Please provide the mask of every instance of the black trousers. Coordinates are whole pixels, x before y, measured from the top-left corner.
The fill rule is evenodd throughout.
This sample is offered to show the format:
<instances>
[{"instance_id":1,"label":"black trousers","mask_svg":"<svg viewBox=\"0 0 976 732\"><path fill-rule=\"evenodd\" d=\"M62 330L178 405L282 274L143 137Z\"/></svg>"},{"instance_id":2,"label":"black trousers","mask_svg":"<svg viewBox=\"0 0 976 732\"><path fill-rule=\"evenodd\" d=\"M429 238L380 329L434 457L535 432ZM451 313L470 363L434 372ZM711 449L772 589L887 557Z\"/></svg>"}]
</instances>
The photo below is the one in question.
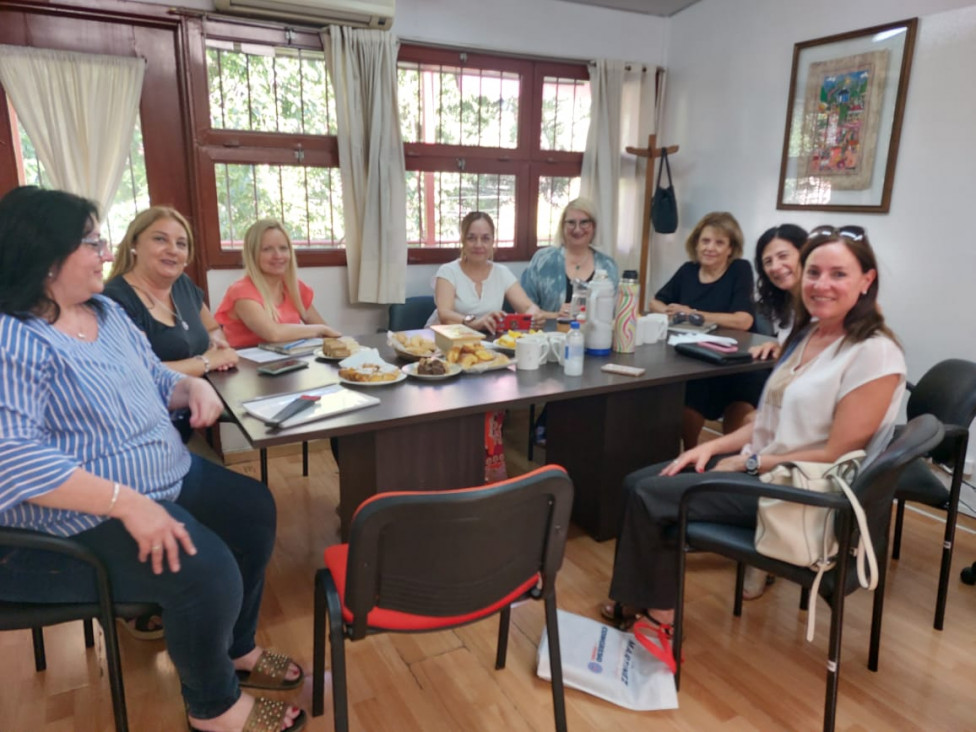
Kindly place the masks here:
<instances>
[{"instance_id":1,"label":"black trousers","mask_svg":"<svg viewBox=\"0 0 976 732\"><path fill-rule=\"evenodd\" d=\"M680 501L686 490L703 482L720 476L725 479L755 483L759 478L742 473L730 472L716 473L687 471L668 477L657 475L669 463L665 462L643 468L628 475L624 480L621 522L618 537L610 593L612 599L637 608L666 610L674 607L677 593L677 523ZM724 494L704 494L693 499L689 509L690 520L749 526L756 526L757 498Z\"/></svg>"}]
</instances>

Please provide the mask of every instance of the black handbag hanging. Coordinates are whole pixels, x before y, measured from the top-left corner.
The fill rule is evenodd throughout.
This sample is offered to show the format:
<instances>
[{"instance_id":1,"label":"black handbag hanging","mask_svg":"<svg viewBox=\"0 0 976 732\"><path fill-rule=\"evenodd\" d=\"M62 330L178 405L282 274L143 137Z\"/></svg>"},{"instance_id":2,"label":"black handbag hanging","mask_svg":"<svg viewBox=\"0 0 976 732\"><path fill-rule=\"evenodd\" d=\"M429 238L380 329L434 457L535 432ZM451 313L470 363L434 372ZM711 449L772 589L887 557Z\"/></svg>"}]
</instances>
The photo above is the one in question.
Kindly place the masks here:
<instances>
[{"instance_id":1,"label":"black handbag hanging","mask_svg":"<svg viewBox=\"0 0 976 732\"><path fill-rule=\"evenodd\" d=\"M678 216L676 200L666 148L661 148L661 162L658 173L657 186L652 199L651 210L651 220L656 233L668 234L673 233L677 230L678 222ZM662 187L661 180L663 171L666 167L668 176L667 187Z\"/></svg>"}]
</instances>

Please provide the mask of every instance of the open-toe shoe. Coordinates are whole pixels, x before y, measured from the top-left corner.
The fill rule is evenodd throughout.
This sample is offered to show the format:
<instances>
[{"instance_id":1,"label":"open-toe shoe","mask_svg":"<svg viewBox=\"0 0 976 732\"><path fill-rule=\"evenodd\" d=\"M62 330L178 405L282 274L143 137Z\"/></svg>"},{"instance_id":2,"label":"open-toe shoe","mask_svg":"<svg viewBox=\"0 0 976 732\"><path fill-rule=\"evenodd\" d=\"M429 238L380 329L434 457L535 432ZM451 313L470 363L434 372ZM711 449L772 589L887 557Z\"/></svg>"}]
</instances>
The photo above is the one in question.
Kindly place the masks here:
<instances>
[{"instance_id":1,"label":"open-toe shoe","mask_svg":"<svg viewBox=\"0 0 976 732\"><path fill-rule=\"evenodd\" d=\"M306 727L307 715L303 709L293 721L292 726L281 730L290 705L283 701L257 697L241 732L298 732ZM189 724L189 732L202 732Z\"/></svg>"},{"instance_id":2,"label":"open-toe shoe","mask_svg":"<svg viewBox=\"0 0 976 732\"><path fill-rule=\"evenodd\" d=\"M625 605L617 601L612 601L601 605L600 611L603 618L611 622L617 628L625 631L630 629L638 618L643 614L642 610L632 606Z\"/></svg>"},{"instance_id":3,"label":"open-toe shoe","mask_svg":"<svg viewBox=\"0 0 976 732\"><path fill-rule=\"evenodd\" d=\"M304 677L304 670L288 656L266 648L261 654L251 671L237 670L240 687L277 691L294 689L302 684ZM290 667L293 663L299 668L299 675L293 679L288 679L287 675Z\"/></svg>"}]
</instances>

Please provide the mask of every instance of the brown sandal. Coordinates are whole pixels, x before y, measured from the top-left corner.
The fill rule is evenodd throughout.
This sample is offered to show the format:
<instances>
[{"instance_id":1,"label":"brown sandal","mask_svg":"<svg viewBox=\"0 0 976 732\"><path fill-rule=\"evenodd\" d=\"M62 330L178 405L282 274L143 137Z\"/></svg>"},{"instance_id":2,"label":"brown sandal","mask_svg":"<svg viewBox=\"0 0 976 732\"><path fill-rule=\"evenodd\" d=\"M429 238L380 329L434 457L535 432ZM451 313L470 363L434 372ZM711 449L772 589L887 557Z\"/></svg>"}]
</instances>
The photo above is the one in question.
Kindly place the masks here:
<instances>
[{"instance_id":1,"label":"brown sandal","mask_svg":"<svg viewBox=\"0 0 976 732\"><path fill-rule=\"evenodd\" d=\"M293 721L292 726L283 729L282 725L290 705L283 701L259 697L258 696L241 732L299 732L306 726L307 716L303 709ZM190 732L200 732L190 724Z\"/></svg>"},{"instance_id":2,"label":"brown sandal","mask_svg":"<svg viewBox=\"0 0 976 732\"><path fill-rule=\"evenodd\" d=\"M236 671L241 687L278 691L294 689L302 684L304 677L304 670L288 656L268 649L262 652L254 666L250 671L240 670ZM295 663L299 670L299 675L294 679L286 679L291 663Z\"/></svg>"}]
</instances>

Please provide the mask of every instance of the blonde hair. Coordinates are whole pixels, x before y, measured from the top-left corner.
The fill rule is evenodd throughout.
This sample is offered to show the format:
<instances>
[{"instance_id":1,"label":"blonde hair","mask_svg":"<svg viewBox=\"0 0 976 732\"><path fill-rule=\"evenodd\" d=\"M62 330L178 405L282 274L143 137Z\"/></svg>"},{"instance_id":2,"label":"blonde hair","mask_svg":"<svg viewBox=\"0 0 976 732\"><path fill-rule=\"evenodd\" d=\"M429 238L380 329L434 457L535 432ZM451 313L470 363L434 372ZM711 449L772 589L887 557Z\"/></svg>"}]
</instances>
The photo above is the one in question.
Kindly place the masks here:
<instances>
[{"instance_id":1,"label":"blonde hair","mask_svg":"<svg viewBox=\"0 0 976 732\"><path fill-rule=\"evenodd\" d=\"M174 220L185 229L187 240L187 263L192 261L194 254L194 245L192 232L189 223L183 215L173 208L166 206L153 206L138 213L128 226L122 239L117 246L112 267L107 280L127 273L135 267L136 259L133 252L137 240L142 233L157 221L164 218Z\"/></svg>"},{"instance_id":2,"label":"blonde hair","mask_svg":"<svg viewBox=\"0 0 976 732\"><path fill-rule=\"evenodd\" d=\"M597 234L598 224L595 206L593 202L586 198L582 197L578 197L567 204L564 208L560 218L557 235L557 242L559 246L564 246L565 242L564 235L566 216L570 210L577 210L583 212L593 223L593 236L590 242L590 246L596 246L594 242Z\"/></svg>"},{"instance_id":3,"label":"blonde hair","mask_svg":"<svg viewBox=\"0 0 976 732\"><path fill-rule=\"evenodd\" d=\"M687 254L692 262L697 262L697 247L698 241L705 227L712 227L717 229L728 237L731 247L730 262L741 257L743 253L743 236L741 228L733 215L728 212L711 212L703 217L688 236L685 245Z\"/></svg>"},{"instance_id":4,"label":"blonde hair","mask_svg":"<svg viewBox=\"0 0 976 732\"><path fill-rule=\"evenodd\" d=\"M284 236L289 248L289 263L283 279L286 293L303 320L308 316L300 296L297 274L297 260L290 236L281 223L273 219L262 219L257 221L248 228L244 235L243 260L246 273L262 297L264 309L274 322L280 322L274 295L258 262L263 236L270 230L280 231Z\"/></svg>"}]
</instances>

